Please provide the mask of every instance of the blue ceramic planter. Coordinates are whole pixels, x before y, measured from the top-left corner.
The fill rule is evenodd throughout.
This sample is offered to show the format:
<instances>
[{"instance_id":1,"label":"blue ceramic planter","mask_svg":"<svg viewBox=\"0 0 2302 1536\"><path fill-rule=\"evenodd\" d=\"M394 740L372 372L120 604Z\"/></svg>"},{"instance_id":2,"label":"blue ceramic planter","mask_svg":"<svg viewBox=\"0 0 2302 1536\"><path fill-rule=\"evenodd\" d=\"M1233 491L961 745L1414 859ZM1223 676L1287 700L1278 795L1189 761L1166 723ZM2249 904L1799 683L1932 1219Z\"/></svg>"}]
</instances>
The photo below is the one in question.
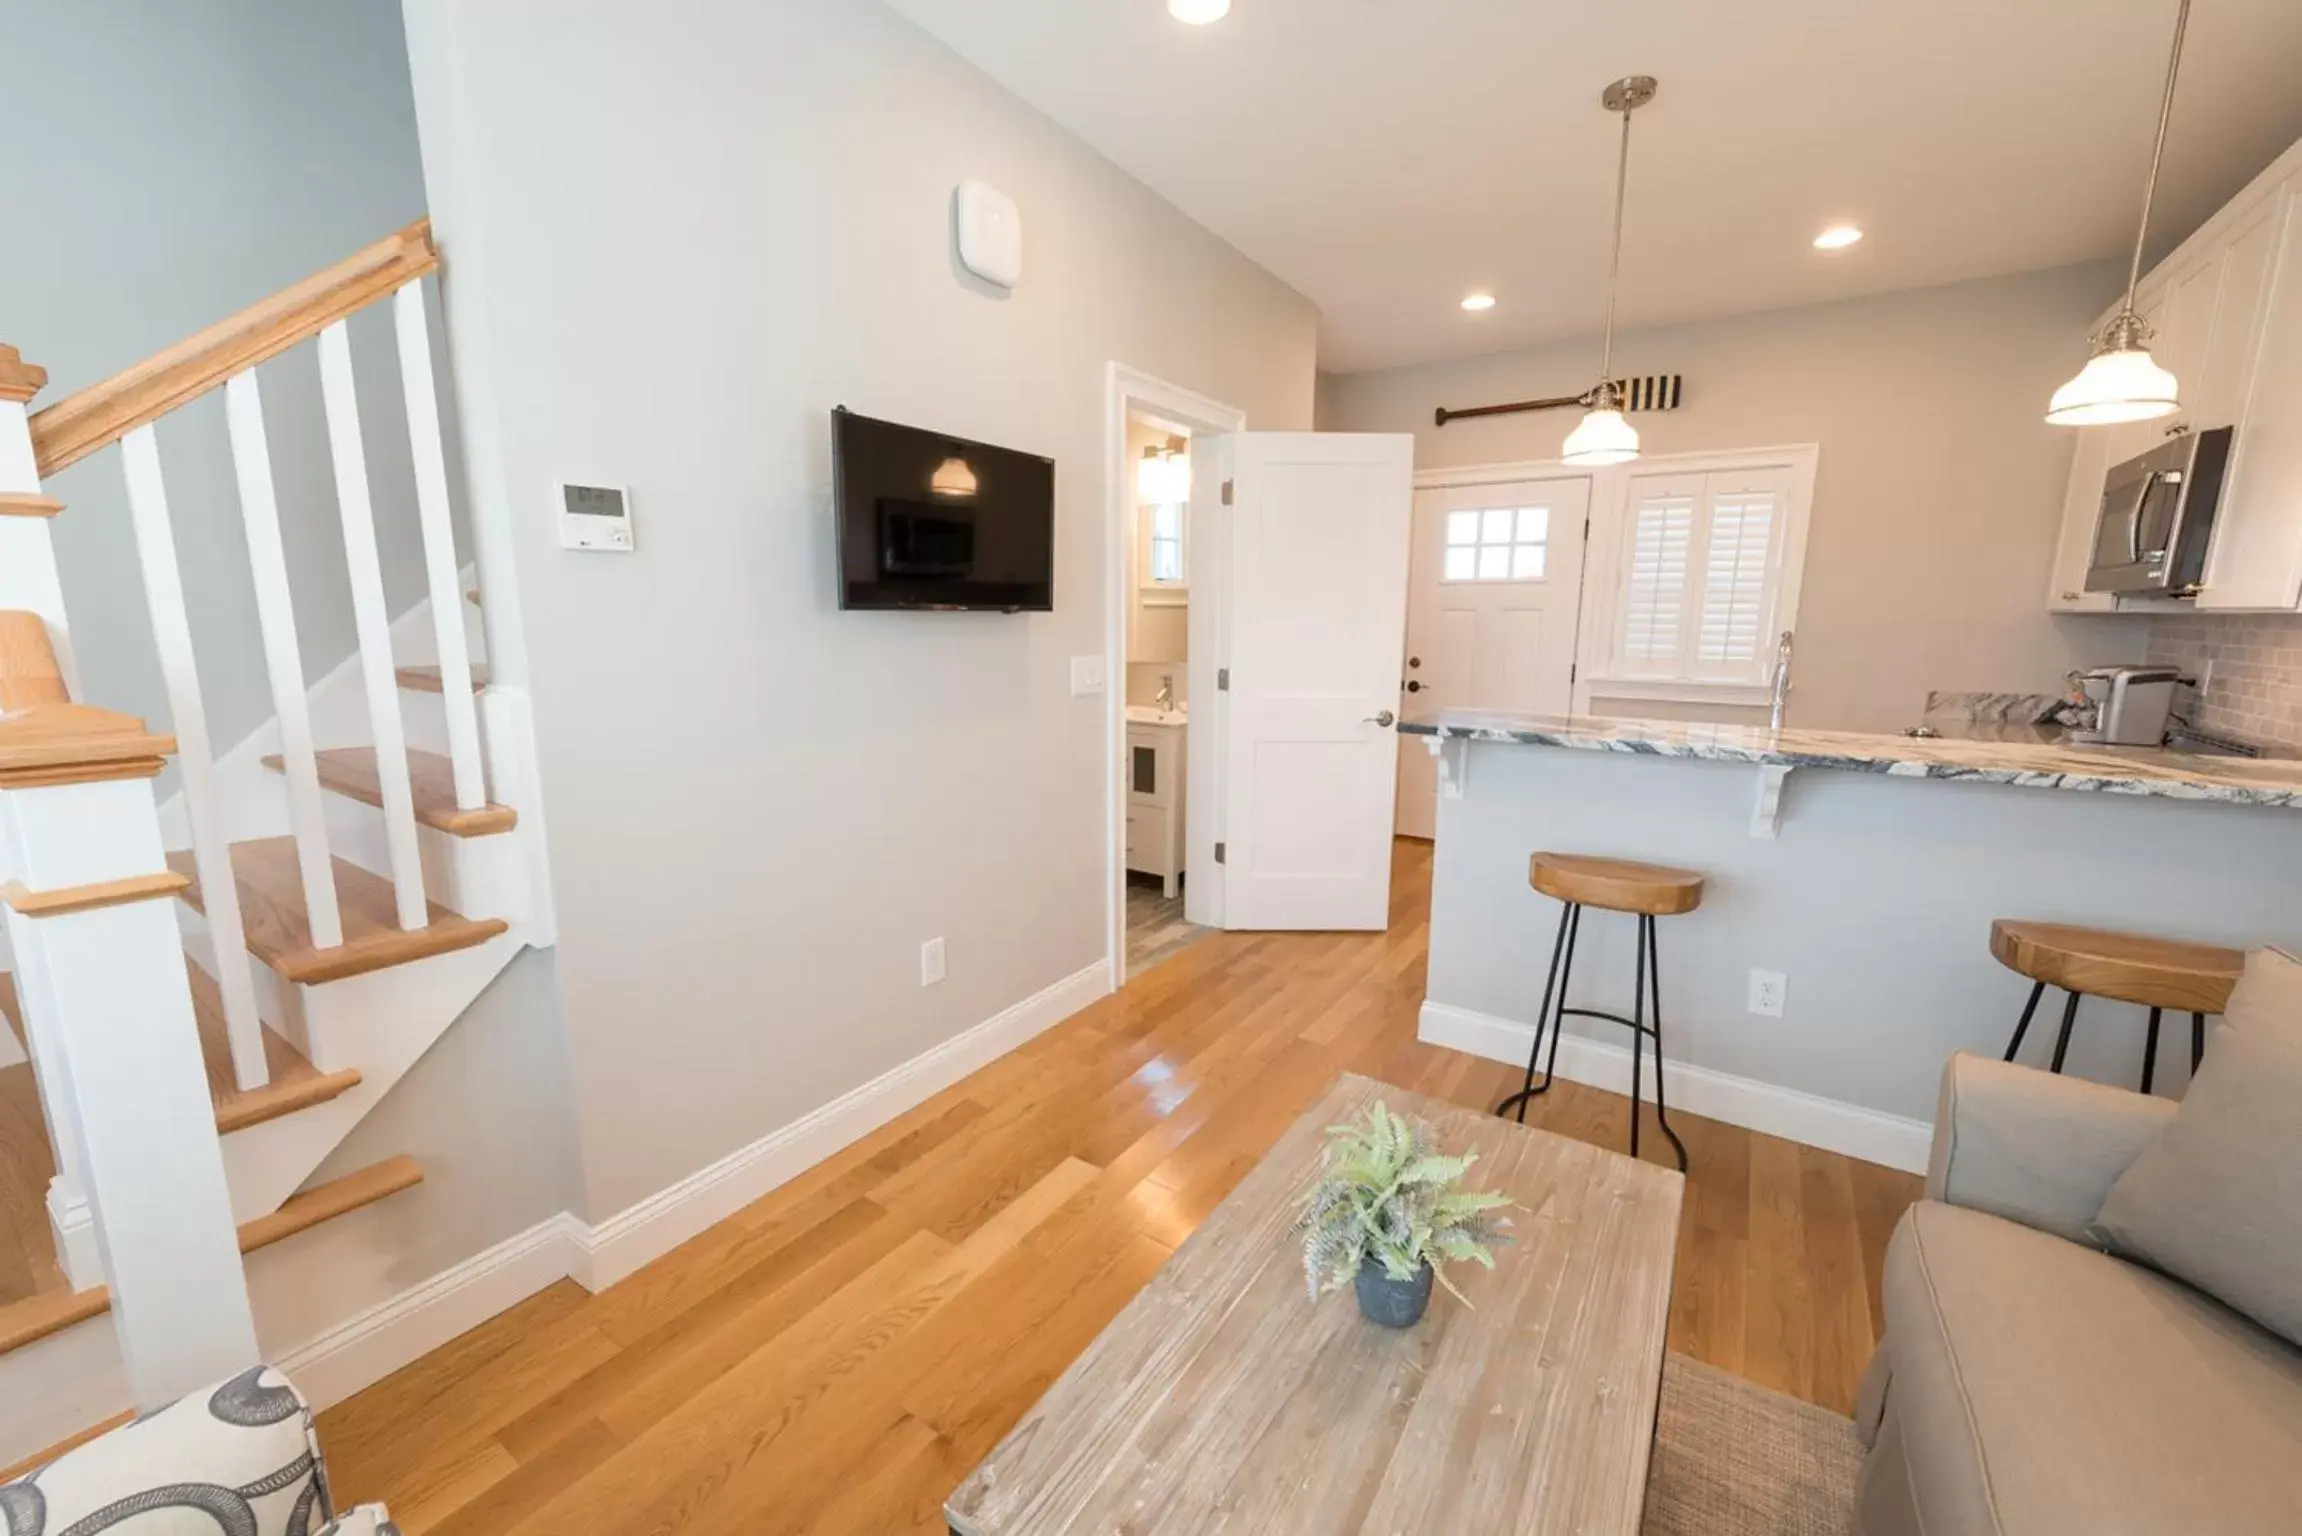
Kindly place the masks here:
<instances>
[{"instance_id":1,"label":"blue ceramic planter","mask_svg":"<svg viewBox=\"0 0 2302 1536\"><path fill-rule=\"evenodd\" d=\"M1430 1263L1424 1263L1414 1277L1405 1281L1392 1280L1379 1260L1367 1259L1356 1276L1354 1289L1361 1312L1366 1319L1381 1326L1392 1328L1407 1328L1420 1321L1427 1309L1434 1284L1434 1273Z\"/></svg>"}]
</instances>

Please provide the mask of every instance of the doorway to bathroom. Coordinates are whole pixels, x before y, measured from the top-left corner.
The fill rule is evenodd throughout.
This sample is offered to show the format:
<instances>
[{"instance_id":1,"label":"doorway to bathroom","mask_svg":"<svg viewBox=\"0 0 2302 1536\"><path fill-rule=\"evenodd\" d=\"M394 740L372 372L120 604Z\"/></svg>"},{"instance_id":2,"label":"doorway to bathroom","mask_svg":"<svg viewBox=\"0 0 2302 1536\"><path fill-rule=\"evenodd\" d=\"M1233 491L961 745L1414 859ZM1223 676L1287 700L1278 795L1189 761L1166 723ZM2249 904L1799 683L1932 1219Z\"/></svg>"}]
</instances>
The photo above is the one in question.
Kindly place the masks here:
<instances>
[{"instance_id":1,"label":"doorway to bathroom","mask_svg":"<svg viewBox=\"0 0 2302 1536\"><path fill-rule=\"evenodd\" d=\"M1122 868L1125 885L1125 978L1131 980L1214 931L1186 920L1184 890L1189 877L1189 761L1192 748L1190 680L1191 425L1134 404L1126 417L1124 495L1127 511L1119 531L1124 544L1119 667L1114 681L1122 697L1125 748L1121 754Z\"/></svg>"}]
</instances>

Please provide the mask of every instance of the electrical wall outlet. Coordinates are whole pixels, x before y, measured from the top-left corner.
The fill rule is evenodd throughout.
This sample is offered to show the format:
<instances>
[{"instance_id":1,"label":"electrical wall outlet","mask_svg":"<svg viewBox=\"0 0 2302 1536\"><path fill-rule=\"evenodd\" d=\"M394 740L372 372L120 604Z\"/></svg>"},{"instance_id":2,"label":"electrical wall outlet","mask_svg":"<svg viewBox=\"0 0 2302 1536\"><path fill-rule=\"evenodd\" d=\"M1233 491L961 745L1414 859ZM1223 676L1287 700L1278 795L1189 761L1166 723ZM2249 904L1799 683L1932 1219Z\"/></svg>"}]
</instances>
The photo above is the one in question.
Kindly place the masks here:
<instances>
[{"instance_id":1,"label":"electrical wall outlet","mask_svg":"<svg viewBox=\"0 0 2302 1536\"><path fill-rule=\"evenodd\" d=\"M923 987L931 986L942 982L946 976L946 956L945 941L941 936L925 942L920 948L920 980Z\"/></svg>"},{"instance_id":2,"label":"electrical wall outlet","mask_svg":"<svg viewBox=\"0 0 2302 1536\"><path fill-rule=\"evenodd\" d=\"M1100 655L1071 657L1070 662L1071 693L1075 696L1101 695L1105 692L1107 684L1105 658Z\"/></svg>"},{"instance_id":3,"label":"electrical wall outlet","mask_svg":"<svg viewBox=\"0 0 2302 1536\"><path fill-rule=\"evenodd\" d=\"M1783 1018L1787 985L1787 977L1781 972L1752 969L1749 974L1748 1012L1755 1015L1774 1018Z\"/></svg>"}]
</instances>

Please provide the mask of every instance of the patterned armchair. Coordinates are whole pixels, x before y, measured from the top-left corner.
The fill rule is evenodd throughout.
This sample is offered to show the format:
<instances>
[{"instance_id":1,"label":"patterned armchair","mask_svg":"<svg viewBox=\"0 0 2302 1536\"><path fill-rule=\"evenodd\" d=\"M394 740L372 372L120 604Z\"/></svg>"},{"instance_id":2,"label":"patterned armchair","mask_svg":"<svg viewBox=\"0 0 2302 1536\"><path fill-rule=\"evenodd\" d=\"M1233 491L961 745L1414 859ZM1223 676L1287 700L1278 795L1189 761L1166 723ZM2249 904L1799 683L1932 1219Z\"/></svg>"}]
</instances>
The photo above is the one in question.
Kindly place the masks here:
<instances>
[{"instance_id":1,"label":"patterned armchair","mask_svg":"<svg viewBox=\"0 0 2302 1536\"><path fill-rule=\"evenodd\" d=\"M7 1536L95 1536L116 1530L136 1536L399 1536L382 1505L366 1505L336 1516L308 1405L284 1376L261 1366L99 1437L15 1482L0 1485L0 1530Z\"/></svg>"}]
</instances>

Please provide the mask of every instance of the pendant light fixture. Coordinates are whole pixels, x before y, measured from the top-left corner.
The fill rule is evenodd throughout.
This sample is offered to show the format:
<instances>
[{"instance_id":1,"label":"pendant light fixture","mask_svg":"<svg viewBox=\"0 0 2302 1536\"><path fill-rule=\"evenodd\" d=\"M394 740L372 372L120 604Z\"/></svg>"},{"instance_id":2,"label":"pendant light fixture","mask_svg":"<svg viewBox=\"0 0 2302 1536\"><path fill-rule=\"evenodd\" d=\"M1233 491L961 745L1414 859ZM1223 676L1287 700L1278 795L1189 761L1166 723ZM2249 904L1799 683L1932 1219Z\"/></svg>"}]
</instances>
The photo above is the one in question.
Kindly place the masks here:
<instances>
[{"instance_id":1,"label":"pendant light fixture","mask_svg":"<svg viewBox=\"0 0 2302 1536\"><path fill-rule=\"evenodd\" d=\"M2080 373L2053 394L2046 420L2054 425L2091 426L2136 422L2168 415L2179 409L2178 382L2172 373L2157 364L2147 348L2153 333L2134 307L2151 210L2164 150L2191 0L2180 0L2161 108L2124 305L2093 341L2091 357Z\"/></svg>"},{"instance_id":2,"label":"pendant light fixture","mask_svg":"<svg viewBox=\"0 0 2302 1536\"><path fill-rule=\"evenodd\" d=\"M1611 376L1612 336L1615 319L1632 113L1655 98L1658 83L1654 77L1641 75L1621 79L1604 89L1601 100L1606 110L1620 114L1623 119L1600 381L1587 398L1589 410L1565 441L1561 459L1569 465L1599 467L1634 461L1640 455L1639 435L1623 415L1621 394Z\"/></svg>"}]
</instances>

